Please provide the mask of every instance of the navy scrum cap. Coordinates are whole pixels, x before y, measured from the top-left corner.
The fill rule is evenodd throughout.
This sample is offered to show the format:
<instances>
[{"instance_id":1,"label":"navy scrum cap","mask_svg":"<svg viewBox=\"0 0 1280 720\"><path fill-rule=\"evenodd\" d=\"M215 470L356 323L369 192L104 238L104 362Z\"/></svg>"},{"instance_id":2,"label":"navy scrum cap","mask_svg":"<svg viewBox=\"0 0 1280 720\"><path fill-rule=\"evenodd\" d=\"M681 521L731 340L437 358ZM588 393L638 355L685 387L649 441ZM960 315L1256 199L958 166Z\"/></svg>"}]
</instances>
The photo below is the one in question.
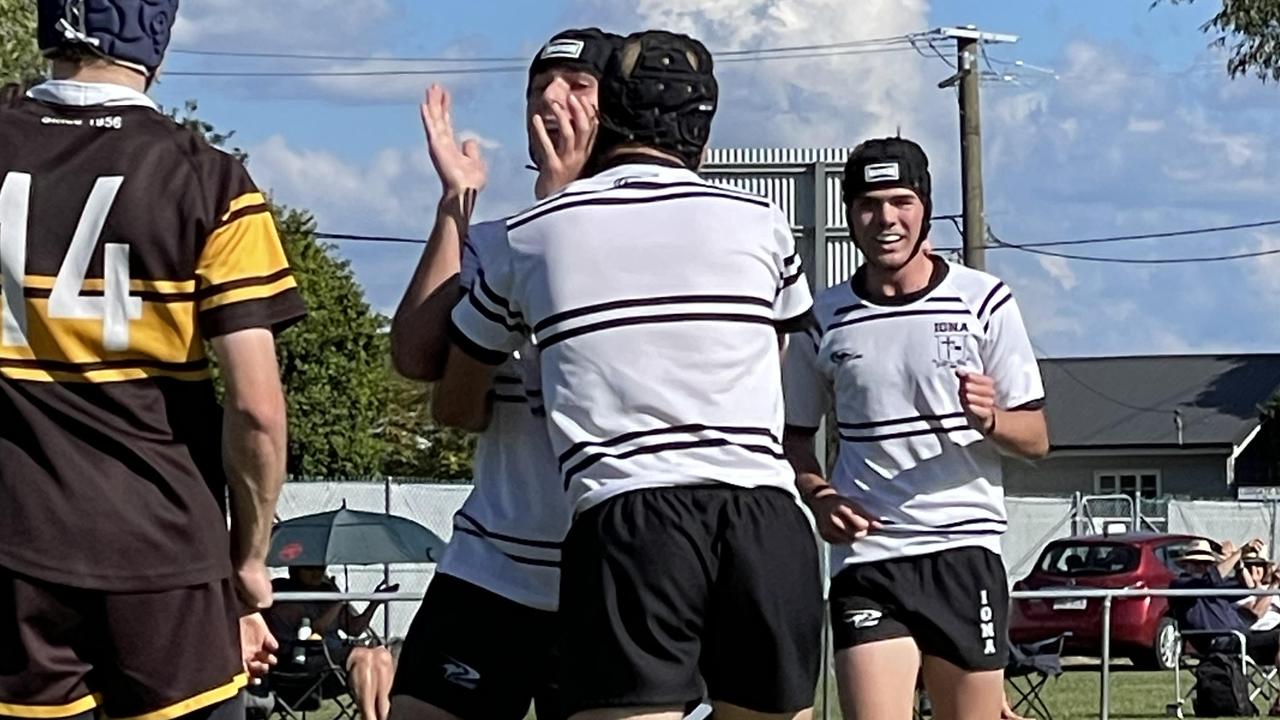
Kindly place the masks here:
<instances>
[{"instance_id":1,"label":"navy scrum cap","mask_svg":"<svg viewBox=\"0 0 1280 720\"><path fill-rule=\"evenodd\" d=\"M925 222L920 235L922 239L928 236L929 222L932 213L931 182L927 156L922 148L913 141L896 137L867 140L856 147L850 154L844 167L842 187L844 200L846 204L865 192L891 188L904 188L912 191L920 198L925 210Z\"/></svg>"},{"instance_id":2,"label":"navy scrum cap","mask_svg":"<svg viewBox=\"0 0 1280 720\"><path fill-rule=\"evenodd\" d=\"M540 73L552 68L562 67L591 74L598 79L602 77L610 57L617 46L620 37L593 27L564 30L554 36L537 52L530 65L526 93L532 85L533 78Z\"/></svg>"},{"instance_id":3,"label":"navy scrum cap","mask_svg":"<svg viewBox=\"0 0 1280 720\"><path fill-rule=\"evenodd\" d=\"M718 100L718 85L714 76L712 56L702 43L688 36L664 31L653 30L631 34L624 38L601 82L600 95L600 129L596 146L597 157L618 145L636 143L674 154L691 168L696 168L707 143Z\"/></svg>"},{"instance_id":4,"label":"navy scrum cap","mask_svg":"<svg viewBox=\"0 0 1280 720\"><path fill-rule=\"evenodd\" d=\"M38 45L46 56L68 48L85 49L151 75L160 65L167 47L179 4L178 0L38 0Z\"/></svg>"}]
</instances>

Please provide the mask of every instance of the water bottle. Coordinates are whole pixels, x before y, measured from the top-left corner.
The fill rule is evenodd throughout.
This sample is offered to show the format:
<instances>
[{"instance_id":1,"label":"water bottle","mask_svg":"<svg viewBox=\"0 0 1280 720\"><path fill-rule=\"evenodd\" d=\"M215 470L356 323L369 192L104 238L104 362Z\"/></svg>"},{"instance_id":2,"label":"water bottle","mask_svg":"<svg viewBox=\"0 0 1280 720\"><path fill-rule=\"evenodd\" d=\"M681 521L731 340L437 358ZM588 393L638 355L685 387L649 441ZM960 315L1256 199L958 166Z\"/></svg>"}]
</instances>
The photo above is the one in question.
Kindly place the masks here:
<instances>
[{"instance_id":1,"label":"water bottle","mask_svg":"<svg viewBox=\"0 0 1280 720\"><path fill-rule=\"evenodd\" d=\"M300 665L305 664L306 654L306 648L304 643L310 640L312 633L311 623L310 619L304 617L301 621L296 636L297 642L294 648L293 663Z\"/></svg>"}]
</instances>

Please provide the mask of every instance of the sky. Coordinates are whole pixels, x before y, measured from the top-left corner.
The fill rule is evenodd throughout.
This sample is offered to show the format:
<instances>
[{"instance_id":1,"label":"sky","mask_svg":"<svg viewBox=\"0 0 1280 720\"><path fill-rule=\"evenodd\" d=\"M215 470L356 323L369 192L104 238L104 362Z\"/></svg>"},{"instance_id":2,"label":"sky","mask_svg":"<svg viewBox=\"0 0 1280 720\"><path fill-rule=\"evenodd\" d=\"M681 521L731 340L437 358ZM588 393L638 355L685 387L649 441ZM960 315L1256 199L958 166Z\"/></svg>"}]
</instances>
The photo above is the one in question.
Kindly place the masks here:
<instances>
[{"instance_id":1,"label":"sky","mask_svg":"<svg viewBox=\"0 0 1280 720\"><path fill-rule=\"evenodd\" d=\"M1020 37L1017 43L988 46L989 67L1013 77L983 83L982 96L985 193L990 227L1005 242L1024 243L1157 232L1280 219L1280 87L1251 79L1228 80L1224 57L1199 29L1219 3L1150 7L1148 0L708 0L474 0L462 4L420 0L183 0L164 76L151 94L166 107L196 99L200 114L250 155L249 172L279 203L311 210L321 231L425 238L440 189L430 165L417 108L427 84L438 81L454 93L454 125L481 142L490 176L477 213L483 219L513 212L533 201L522 114L527 60L548 37L564 27L595 25L617 32L662 28L691 33L714 51L848 42L967 24ZM987 252L988 269L1013 287L1037 351L1046 356L1123 355L1205 352L1280 352L1280 254L1218 263L1146 264L1097 263L1002 249ZM960 209L958 120L954 92L936 86L954 71L929 49L898 52L718 64L722 98L711 136L715 147L851 146L866 138L900 132L922 144L931 156L936 213ZM1267 228L1047 250L1128 259L1186 258L1280 249L1279 225ZM465 76L293 77L182 77L179 72L339 71L440 69L449 65L378 60L311 60L214 56L183 51L262 52L373 58L519 58L512 62L454 64L517 69ZM375 310L392 312L422 249L417 245L337 242L335 251L349 262ZM959 239L947 223L934 223L934 245L954 246Z\"/></svg>"}]
</instances>

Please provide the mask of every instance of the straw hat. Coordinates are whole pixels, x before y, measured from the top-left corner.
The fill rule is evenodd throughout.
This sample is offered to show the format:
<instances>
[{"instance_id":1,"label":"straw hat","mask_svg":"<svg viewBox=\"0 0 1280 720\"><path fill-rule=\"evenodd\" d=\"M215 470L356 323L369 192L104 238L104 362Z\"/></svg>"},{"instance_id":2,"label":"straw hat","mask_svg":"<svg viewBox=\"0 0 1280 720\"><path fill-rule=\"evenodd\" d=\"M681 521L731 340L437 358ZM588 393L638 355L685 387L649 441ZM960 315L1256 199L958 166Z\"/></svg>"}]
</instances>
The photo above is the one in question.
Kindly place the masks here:
<instances>
[{"instance_id":1,"label":"straw hat","mask_svg":"<svg viewBox=\"0 0 1280 720\"><path fill-rule=\"evenodd\" d=\"M1203 539L1197 539L1190 542L1186 547L1179 559L1180 561L1197 562L1206 562L1215 563L1219 561L1219 557L1214 553L1208 541Z\"/></svg>"}]
</instances>

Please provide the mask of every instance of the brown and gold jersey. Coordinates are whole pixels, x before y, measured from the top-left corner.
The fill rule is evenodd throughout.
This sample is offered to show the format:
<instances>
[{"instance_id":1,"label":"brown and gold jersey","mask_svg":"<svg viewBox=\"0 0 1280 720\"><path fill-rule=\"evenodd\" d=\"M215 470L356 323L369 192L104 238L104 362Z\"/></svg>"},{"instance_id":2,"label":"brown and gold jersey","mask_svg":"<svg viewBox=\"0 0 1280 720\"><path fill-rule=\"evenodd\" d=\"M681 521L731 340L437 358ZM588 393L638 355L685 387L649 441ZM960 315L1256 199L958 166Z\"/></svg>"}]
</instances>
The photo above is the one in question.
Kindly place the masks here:
<instances>
[{"instance_id":1,"label":"brown and gold jersey","mask_svg":"<svg viewBox=\"0 0 1280 720\"><path fill-rule=\"evenodd\" d=\"M88 588L127 591L162 589L210 581L230 572L220 438L221 412L214 397L204 340L251 327L282 329L305 314L267 203L239 161L161 114L140 94L113 86L55 81L34 88L30 97L0 106L0 522L0 566L52 582Z\"/></svg>"}]
</instances>

